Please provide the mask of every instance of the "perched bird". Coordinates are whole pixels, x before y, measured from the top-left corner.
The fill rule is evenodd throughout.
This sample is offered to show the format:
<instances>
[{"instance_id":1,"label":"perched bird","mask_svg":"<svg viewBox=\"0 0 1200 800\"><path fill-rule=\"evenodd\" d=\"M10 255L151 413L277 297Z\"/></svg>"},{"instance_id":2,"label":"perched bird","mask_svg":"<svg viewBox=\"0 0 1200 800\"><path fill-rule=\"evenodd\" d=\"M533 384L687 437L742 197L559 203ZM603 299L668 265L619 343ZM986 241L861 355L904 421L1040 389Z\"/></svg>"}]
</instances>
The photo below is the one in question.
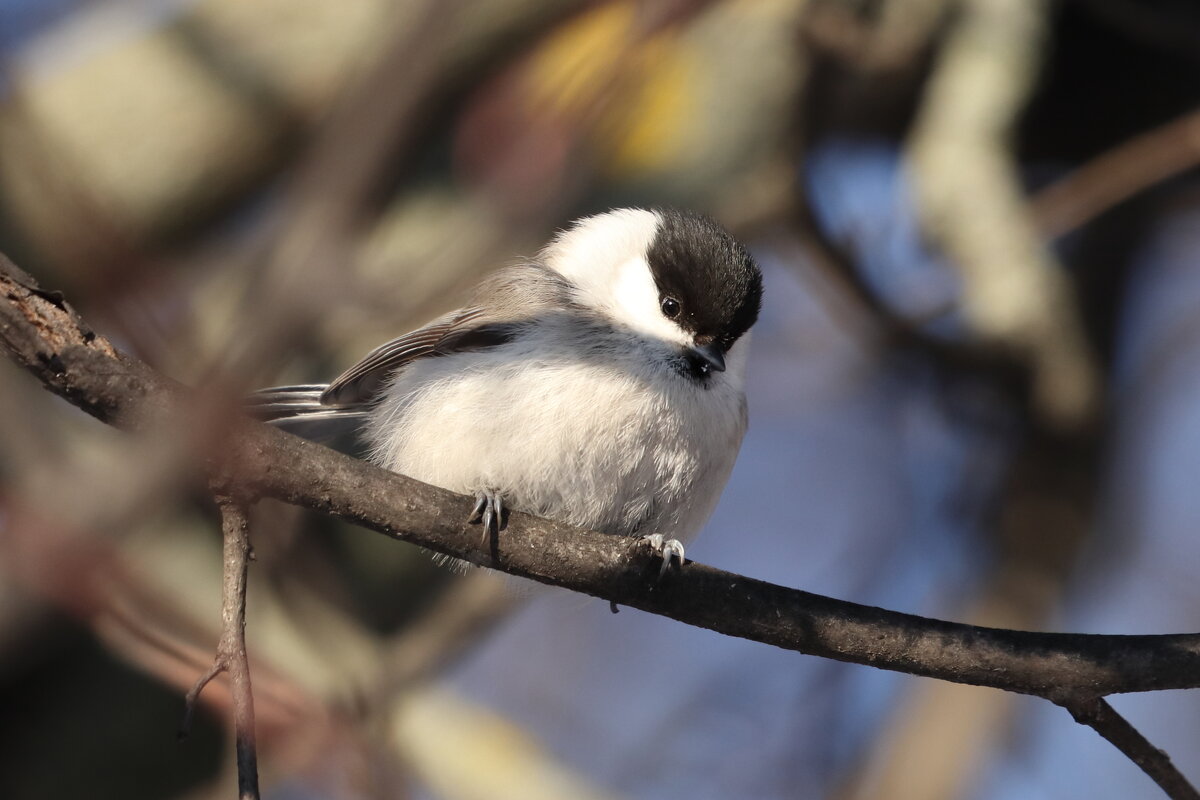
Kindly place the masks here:
<instances>
[{"instance_id":1,"label":"perched bird","mask_svg":"<svg viewBox=\"0 0 1200 800\"><path fill-rule=\"evenodd\" d=\"M483 523L485 535L498 533L506 507L604 533L648 538L662 558L662 571L685 554L680 541L697 532L713 510L730 473L748 423L743 381L749 329L757 319L762 295L761 273L745 248L708 217L688 211L621 209L578 220L529 261L495 272L477 287L468 304L378 348L329 384L264 389L252 398L252 412L281 426L309 435L327 433L330 427L356 426L372 461L385 468L478 499L469 521Z\"/></svg>"}]
</instances>

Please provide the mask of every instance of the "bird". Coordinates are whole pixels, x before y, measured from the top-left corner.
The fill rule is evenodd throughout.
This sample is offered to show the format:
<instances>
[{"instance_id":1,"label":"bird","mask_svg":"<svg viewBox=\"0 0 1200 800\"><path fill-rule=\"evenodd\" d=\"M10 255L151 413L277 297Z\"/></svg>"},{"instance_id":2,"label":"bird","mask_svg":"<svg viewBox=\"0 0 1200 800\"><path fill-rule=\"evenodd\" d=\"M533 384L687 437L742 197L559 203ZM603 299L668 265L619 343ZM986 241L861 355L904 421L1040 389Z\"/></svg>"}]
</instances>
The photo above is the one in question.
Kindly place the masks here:
<instances>
[{"instance_id":1,"label":"bird","mask_svg":"<svg viewBox=\"0 0 1200 800\"><path fill-rule=\"evenodd\" d=\"M360 438L367 458L381 467L476 499L467 522L482 524L484 537L498 535L511 508L601 533L645 539L661 559L659 578L685 559L684 545L707 521L729 477L749 420L744 385L750 330L758 318L763 292L761 272L747 248L707 215L673 208L622 208L578 219L555 235L539 253L485 277L461 307L376 348L328 384L272 387L249 398L251 414L313 439L350 429Z\"/></svg>"}]
</instances>

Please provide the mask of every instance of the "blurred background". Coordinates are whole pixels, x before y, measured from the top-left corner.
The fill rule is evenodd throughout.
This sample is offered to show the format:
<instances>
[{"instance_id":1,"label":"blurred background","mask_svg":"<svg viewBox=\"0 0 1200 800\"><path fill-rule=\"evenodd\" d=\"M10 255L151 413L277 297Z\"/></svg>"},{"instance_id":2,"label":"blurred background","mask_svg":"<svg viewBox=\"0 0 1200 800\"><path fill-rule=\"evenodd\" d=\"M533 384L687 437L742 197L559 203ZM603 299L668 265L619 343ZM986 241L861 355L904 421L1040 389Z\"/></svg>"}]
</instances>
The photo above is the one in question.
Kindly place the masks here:
<instances>
[{"instance_id":1,"label":"blurred background","mask_svg":"<svg viewBox=\"0 0 1200 800\"><path fill-rule=\"evenodd\" d=\"M1117 633L1194 632L1200 609L1200 323L1200 7L1192 0L340 0L0 0L0 249L70 301L114 343L183 383L231 389L329 379L374 346L448 309L483 272L528 256L570 218L619 205L680 204L710 213L748 243L764 268L767 290L749 372L750 432L719 508L688 556L735 572L849 600L964 622L1027 629ZM264 796L272 798L1121 798L1158 796L1149 779L1097 736L1048 703L808 658L484 573L441 570L420 550L277 504L256 508L248 620ZM0 363L0 792L6 798L225 798L236 791L226 684L210 684L188 741L176 743L185 692L210 663L220 621L220 531L195 475L194 446L205 430L119 435L54 398L6 361ZM1113 705L1200 781L1200 694L1117 696Z\"/></svg>"}]
</instances>

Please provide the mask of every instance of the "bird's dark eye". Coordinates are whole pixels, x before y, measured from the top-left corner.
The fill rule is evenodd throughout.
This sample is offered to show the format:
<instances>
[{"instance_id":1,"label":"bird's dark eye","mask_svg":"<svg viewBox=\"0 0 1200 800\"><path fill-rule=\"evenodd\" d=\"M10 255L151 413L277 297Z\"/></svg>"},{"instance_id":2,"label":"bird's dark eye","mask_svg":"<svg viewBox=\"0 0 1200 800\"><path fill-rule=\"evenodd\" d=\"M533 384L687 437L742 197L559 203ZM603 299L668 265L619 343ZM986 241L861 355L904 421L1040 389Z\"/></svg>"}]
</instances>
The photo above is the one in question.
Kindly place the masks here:
<instances>
[{"instance_id":1,"label":"bird's dark eye","mask_svg":"<svg viewBox=\"0 0 1200 800\"><path fill-rule=\"evenodd\" d=\"M672 297L667 296L662 298L660 305L662 312L667 318L672 319L676 318L680 314L681 308L679 301Z\"/></svg>"}]
</instances>

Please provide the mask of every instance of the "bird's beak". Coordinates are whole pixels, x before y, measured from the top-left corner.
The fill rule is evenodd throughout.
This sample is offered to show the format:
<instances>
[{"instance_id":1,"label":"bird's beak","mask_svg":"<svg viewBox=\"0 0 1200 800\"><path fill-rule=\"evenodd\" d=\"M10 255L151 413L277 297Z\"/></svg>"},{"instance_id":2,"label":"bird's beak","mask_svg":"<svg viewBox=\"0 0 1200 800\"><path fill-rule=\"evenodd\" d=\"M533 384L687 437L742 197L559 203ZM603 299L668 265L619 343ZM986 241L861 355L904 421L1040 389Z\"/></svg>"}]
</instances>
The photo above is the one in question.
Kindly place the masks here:
<instances>
[{"instance_id":1,"label":"bird's beak","mask_svg":"<svg viewBox=\"0 0 1200 800\"><path fill-rule=\"evenodd\" d=\"M695 345L689 349L689 354L692 358L713 371L721 372L725 371L726 367L723 351L715 344L711 343L703 345Z\"/></svg>"}]
</instances>

